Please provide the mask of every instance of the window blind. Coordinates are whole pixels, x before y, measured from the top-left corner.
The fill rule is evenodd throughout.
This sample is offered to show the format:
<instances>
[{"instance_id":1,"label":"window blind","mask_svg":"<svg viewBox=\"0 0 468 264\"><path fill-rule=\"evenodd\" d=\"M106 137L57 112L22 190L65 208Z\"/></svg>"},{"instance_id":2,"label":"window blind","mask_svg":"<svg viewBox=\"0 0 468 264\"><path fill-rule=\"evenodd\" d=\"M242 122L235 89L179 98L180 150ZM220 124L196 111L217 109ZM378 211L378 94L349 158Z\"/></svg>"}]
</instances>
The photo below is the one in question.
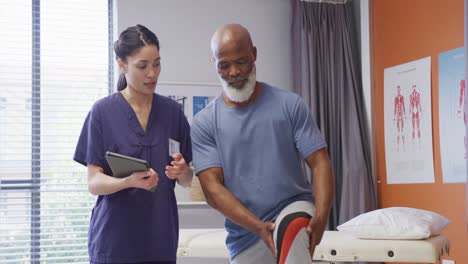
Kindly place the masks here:
<instances>
[{"instance_id":1,"label":"window blind","mask_svg":"<svg viewBox=\"0 0 468 264\"><path fill-rule=\"evenodd\" d=\"M89 194L87 187L87 173L85 167L76 163L72 159L77 140L87 113L95 101L109 94L112 83L112 55L110 47L112 36L112 0L0 0L0 36L0 56L2 60L0 67L0 263L88 263L87 238L90 214L96 198Z\"/></svg>"}]
</instances>

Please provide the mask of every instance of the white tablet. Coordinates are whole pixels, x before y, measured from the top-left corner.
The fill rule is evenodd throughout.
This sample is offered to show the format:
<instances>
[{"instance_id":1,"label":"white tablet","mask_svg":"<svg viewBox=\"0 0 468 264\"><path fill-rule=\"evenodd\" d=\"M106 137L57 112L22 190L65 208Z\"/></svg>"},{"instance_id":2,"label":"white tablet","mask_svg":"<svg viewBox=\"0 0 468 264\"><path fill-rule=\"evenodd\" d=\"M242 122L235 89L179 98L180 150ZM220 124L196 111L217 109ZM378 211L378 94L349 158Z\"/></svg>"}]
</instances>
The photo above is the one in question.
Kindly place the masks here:
<instances>
[{"instance_id":1,"label":"white tablet","mask_svg":"<svg viewBox=\"0 0 468 264\"><path fill-rule=\"evenodd\" d=\"M130 175L134 172L146 171L150 168L149 163L145 160L140 159L113 152L107 151L105 157L113 173L112 177L122 178L126 177Z\"/></svg>"}]
</instances>

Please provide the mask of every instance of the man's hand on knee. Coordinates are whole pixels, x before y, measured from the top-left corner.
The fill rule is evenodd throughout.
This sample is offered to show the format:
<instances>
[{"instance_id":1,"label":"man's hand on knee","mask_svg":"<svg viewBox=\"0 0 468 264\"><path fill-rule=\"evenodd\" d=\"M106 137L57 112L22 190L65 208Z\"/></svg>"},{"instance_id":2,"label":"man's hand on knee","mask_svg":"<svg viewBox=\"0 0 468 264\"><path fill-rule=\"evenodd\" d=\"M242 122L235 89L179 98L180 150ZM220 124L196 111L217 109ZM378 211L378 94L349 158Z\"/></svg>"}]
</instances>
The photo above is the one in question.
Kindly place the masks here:
<instances>
[{"instance_id":1,"label":"man's hand on knee","mask_svg":"<svg viewBox=\"0 0 468 264\"><path fill-rule=\"evenodd\" d=\"M257 230L256 234L262 239L267 246L272 252L275 257L277 257L277 254L275 244L273 238L273 233L275 229L276 225L274 223L270 222L262 222L262 223Z\"/></svg>"},{"instance_id":2,"label":"man's hand on knee","mask_svg":"<svg viewBox=\"0 0 468 264\"><path fill-rule=\"evenodd\" d=\"M322 238L325 229L326 221L324 221L318 217L312 217L309 222L307 226L306 230L309 235L310 239L310 242L309 251L312 258L315 248L320 242Z\"/></svg>"}]
</instances>

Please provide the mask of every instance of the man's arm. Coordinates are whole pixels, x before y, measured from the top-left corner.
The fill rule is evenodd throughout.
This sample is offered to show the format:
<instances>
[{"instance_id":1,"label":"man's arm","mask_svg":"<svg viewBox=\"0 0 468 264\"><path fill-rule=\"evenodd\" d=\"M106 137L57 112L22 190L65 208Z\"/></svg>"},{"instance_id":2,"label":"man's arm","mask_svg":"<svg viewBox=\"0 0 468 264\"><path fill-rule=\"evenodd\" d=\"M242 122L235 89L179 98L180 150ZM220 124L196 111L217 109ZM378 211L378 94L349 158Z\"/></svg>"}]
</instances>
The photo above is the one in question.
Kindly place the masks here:
<instances>
[{"instance_id":1,"label":"man's arm","mask_svg":"<svg viewBox=\"0 0 468 264\"><path fill-rule=\"evenodd\" d=\"M224 186L224 178L222 169L218 167L214 168L209 168L198 173L199 178L204 194L209 205L222 213L226 217L237 224L258 235L263 240L276 257L276 251L273 239L273 232L275 228L275 224L270 222L264 222L258 218L238 201L239 200L228 190Z\"/></svg>"},{"instance_id":2,"label":"man's arm","mask_svg":"<svg viewBox=\"0 0 468 264\"><path fill-rule=\"evenodd\" d=\"M308 224L307 231L310 235L310 253L312 257L315 249L315 246L319 244L323 235L328 219L334 194L334 179L327 151L324 147L323 149L317 151L308 156L305 160L312 172L313 178L313 186L315 197L315 213Z\"/></svg>"}]
</instances>

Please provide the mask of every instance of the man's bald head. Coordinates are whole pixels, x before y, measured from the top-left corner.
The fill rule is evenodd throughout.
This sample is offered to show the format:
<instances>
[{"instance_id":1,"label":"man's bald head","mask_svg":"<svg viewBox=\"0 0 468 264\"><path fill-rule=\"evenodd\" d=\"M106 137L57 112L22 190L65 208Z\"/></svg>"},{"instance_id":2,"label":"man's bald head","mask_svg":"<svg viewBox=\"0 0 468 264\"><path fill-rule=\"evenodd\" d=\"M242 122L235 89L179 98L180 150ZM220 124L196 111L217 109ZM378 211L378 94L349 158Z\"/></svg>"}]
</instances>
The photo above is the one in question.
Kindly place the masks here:
<instances>
[{"instance_id":1,"label":"man's bald head","mask_svg":"<svg viewBox=\"0 0 468 264\"><path fill-rule=\"evenodd\" d=\"M227 24L218 28L214 34L211 40L211 48L214 56L216 57L223 49L228 48L228 49L235 48L240 48L242 47L251 50L254 48L250 35L250 34L246 28L239 24Z\"/></svg>"},{"instance_id":2,"label":"man's bald head","mask_svg":"<svg viewBox=\"0 0 468 264\"><path fill-rule=\"evenodd\" d=\"M211 42L211 46L213 54L213 60L216 66L218 74L224 90L227 100L231 102L242 103L247 102L251 97L257 86L256 77L255 63L257 56L257 51L252 42L249 32L242 26L238 24L226 24L217 29L212 38Z\"/></svg>"}]
</instances>

